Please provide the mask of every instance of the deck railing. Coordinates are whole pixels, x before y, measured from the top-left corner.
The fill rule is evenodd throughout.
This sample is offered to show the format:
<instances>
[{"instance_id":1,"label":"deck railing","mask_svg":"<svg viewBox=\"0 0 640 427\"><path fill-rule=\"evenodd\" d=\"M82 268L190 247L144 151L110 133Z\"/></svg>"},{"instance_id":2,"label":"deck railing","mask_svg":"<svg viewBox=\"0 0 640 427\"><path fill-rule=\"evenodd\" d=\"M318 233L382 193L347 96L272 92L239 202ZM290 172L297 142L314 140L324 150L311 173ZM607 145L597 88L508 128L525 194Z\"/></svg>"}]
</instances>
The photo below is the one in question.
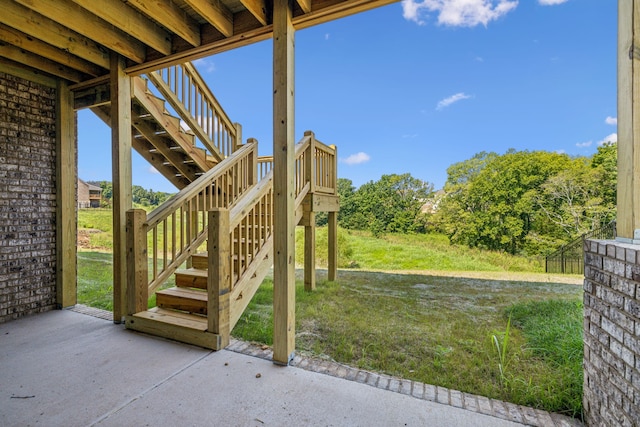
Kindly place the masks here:
<instances>
[{"instance_id":1,"label":"deck railing","mask_svg":"<svg viewBox=\"0 0 640 427\"><path fill-rule=\"evenodd\" d=\"M232 122L200 75L191 63L185 63L159 70L148 75L151 81L169 102L210 153L218 162L230 155L241 145L241 129L239 125Z\"/></svg>"},{"instance_id":2,"label":"deck railing","mask_svg":"<svg viewBox=\"0 0 640 427\"><path fill-rule=\"evenodd\" d=\"M128 211L129 269L128 293L129 314L146 310L147 297L154 291L207 240L209 258L208 275L208 313L209 331L226 337L241 315L257 288L254 278L258 271L271 266L266 260L272 257L273 215L273 159L257 157L257 143L251 141L147 217L143 210ZM295 149L295 207L300 207L306 195L314 189L325 194L337 194L336 161L336 150L315 140L313 133L308 132ZM147 272L148 261L152 265Z\"/></svg>"},{"instance_id":3,"label":"deck railing","mask_svg":"<svg viewBox=\"0 0 640 427\"><path fill-rule=\"evenodd\" d=\"M257 154L257 144L253 143L245 146L153 211L148 216L144 210L130 210L127 214L128 257L129 288L132 293L134 288L139 295L135 300L146 309L146 295L151 294L173 274L204 242L207 236L207 212L214 208L230 208L257 182L255 177Z\"/></svg>"}]
</instances>

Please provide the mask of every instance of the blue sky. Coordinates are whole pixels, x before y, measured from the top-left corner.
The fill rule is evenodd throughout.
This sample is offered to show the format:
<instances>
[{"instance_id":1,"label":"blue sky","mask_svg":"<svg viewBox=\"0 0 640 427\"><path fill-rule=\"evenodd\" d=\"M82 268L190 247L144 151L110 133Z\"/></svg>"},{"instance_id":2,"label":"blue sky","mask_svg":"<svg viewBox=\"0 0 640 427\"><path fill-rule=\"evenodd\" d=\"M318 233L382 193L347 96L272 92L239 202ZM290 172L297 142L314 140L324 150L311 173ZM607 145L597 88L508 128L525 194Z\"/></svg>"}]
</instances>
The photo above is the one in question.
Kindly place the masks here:
<instances>
[{"instance_id":1,"label":"blue sky","mask_svg":"<svg viewBox=\"0 0 640 427\"><path fill-rule=\"evenodd\" d=\"M407 173L442 188L449 164L467 159L481 151L504 153L507 149L559 151L572 155L592 155L603 140L616 140L616 71L617 1L608 0L410 0L296 32L296 139L300 139L306 129L313 130L321 142L338 145L340 177L351 179L356 187L389 173ZM261 155L272 153L272 44L270 40L196 61L197 67L233 121L243 124L243 138L258 138ZM85 180L111 180L110 130L88 110L79 113L79 176ZM177 190L136 154L133 163L133 183L153 190L173 192Z\"/></svg>"}]
</instances>

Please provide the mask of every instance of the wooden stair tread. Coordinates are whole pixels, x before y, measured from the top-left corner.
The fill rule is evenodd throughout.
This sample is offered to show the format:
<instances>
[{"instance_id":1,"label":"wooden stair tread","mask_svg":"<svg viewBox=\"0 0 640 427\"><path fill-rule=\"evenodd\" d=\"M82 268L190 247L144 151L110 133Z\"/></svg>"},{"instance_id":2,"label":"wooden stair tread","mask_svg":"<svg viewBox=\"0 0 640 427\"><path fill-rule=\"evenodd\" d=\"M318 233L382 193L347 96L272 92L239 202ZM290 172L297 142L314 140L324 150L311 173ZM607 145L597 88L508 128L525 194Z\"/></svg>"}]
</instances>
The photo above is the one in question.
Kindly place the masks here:
<instances>
[{"instance_id":1,"label":"wooden stair tread","mask_svg":"<svg viewBox=\"0 0 640 427\"><path fill-rule=\"evenodd\" d=\"M208 273L206 269L191 268L189 269L176 270L175 275L175 282L176 286L183 288L184 287L189 287L202 289L206 289L207 285L207 281Z\"/></svg>"},{"instance_id":2,"label":"wooden stair tread","mask_svg":"<svg viewBox=\"0 0 640 427\"><path fill-rule=\"evenodd\" d=\"M160 308L154 308L149 310L137 313L126 318L126 327L129 329L195 345L215 350L219 350L223 348L222 343L222 336L208 332L208 322L206 318L201 316L173 311Z\"/></svg>"},{"instance_id":3,"label":"wooden stair tread","mask_svg":"<svg viewBox=\"0 0 640 427\"><path fill-rule=\"evenodd\" d=\"M189 298L190 299L207 302L207 293L202 290L187 288L174 287L162 290L156 292L156 295L163 295L171 297Z\"/></svg>"},{"instance_id":4,"label":"wooden stair tread","mask_svg":"<svg viewBox=\"0 0 640 427\"><path fill-rule=\"evenodd\" d=\"M146 311L140 312L133 315L132 317L136 319L146 319L185 328L194 329L203 332L207 331L208 326L206 317L164 309L159 307L155 307Z\"/></svg>"},{"instance_id":5,"label":"wooden stair tread","mask_svg":"<svg viewBox=\"0 0 640 427\"><path fill-rule=\"evenodd\" d=\"M205 291L188 288L171 288L156 292L156 305L161 308L185 311L187 312L205 315L207 312L207 294Z\"/></svg>"}]
</instances>

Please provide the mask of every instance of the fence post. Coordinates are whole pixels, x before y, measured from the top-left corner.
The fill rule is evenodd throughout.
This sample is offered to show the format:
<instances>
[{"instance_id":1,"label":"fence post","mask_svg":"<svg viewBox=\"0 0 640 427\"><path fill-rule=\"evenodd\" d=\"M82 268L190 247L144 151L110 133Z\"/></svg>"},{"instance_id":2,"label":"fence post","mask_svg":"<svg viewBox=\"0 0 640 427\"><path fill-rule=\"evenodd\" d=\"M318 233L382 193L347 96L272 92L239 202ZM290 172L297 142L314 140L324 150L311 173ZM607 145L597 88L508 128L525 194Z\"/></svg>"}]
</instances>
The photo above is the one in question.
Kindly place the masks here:
<instances>
[{"instance_id":1,"label":"fence post","mask_svg":"<svg viewBox=\"0 0 640 427\"><path fill-rule=\"evenodd\" d=\"M224 208L216 208L208 212L208 273L207 286L208 300L207 305L208 331L220 336L220 347L224 348L229 345L230 335L230 302L231 280L231 262L230 221L229 210Z\"/></svg>"},{"instance_id":2,"label":"fence post","mask_svg":"<svg viewBox=\"0 0 640 427\"><path fill-rule=\"evenodd\" d=\"M148 300L148 261L146 211L139 209L133 209L126 212L127 255L126 253L127 268L127 277L126 314L130 315L147 310Z\"/></svg>"}]
</instances>

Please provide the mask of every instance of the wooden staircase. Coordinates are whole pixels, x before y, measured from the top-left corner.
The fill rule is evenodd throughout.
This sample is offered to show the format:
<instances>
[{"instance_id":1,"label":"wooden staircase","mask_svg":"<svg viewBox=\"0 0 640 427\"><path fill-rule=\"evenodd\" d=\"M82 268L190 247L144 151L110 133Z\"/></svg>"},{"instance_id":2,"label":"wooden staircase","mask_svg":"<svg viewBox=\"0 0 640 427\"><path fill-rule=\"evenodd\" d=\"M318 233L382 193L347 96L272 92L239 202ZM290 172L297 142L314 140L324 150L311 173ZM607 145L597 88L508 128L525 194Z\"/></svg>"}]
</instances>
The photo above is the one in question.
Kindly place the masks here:
<instances>
[{"instance_id":1,"label":"wooden staircase","mask_svg":"<svg viewBox=\"0 0 640 427\"><path fill-rule=\"evenodd\" d=\"M241 145L241 126L233 124L191 64L182 64L145 76L132 78L132 144L134 149L181 191L151 213L135 209L127 212L126 230L127 244L126 327L135 330L217 350L228 345L232 330L273 264L273 166L271 158L258 158L257 141L251 139ZM295 151L295 223L301 222L308 228L315 228L313 212L324 211L335 213L338 209L336 162L336 150L317 141L312 132L307 132ZM104 84L97 89L93 88L78 92L77 103L88 102L93 111L107 123L111 123L109 103L94 101L107 99L109 87ZM164 285L171 276L175 276L175 288L163 289ZM156 307L148 308L149 297L156 293Z\"/></svg>"},{"instance_id":2,"label":"wooden staircase","mask_svg":"<svg viewBox=\"0 0 640 427\"><path fill-rule=\"evenodd\" d=\"M136 76L133 80L132 117L133 129L132 145L135 150L169 181L179 189L184 188L218 163L217 158L210 154L203 148L196 146L196 135L190 131L183 129L180 118L172 115L165 106L165 100L155 95L148 87L148 80ZM108 105L91 108L93 112L107 124L111 124L110 109Z\"/></svg>"}]
</instances>

